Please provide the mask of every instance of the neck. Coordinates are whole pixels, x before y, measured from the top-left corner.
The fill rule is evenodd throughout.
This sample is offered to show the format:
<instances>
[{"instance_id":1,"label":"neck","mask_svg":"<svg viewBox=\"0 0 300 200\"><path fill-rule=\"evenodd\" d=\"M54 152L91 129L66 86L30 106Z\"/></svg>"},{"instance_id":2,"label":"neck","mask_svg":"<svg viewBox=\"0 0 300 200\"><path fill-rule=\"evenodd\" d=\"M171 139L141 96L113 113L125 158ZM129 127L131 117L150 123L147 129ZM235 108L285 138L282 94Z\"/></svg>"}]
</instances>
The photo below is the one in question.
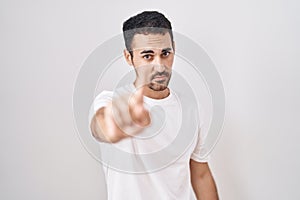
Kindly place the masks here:
<instances>
[{"instance_id":1,"label":"neck","mask_svg":"<svg viewBox=\"0 0 300 200\"><path fill-rule=\"evenodd\" d=\"M162 99L168 97L170 93L170 91L168 87L165 89L161 91L157 91L153 90L146 85L145 85L143 86L142 87L143 91L143 95L153 99ZM134 84L135 88L139 88L136 83L135 81Z\"/></svg>"}]
</instances>

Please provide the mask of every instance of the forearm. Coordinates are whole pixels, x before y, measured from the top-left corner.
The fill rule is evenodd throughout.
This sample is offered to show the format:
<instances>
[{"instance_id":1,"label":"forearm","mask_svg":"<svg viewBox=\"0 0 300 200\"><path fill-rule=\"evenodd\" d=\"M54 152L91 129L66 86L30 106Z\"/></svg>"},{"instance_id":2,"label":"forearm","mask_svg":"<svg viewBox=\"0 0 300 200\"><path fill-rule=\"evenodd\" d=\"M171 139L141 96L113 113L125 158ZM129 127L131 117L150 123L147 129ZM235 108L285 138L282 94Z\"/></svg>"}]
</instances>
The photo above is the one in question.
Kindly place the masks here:
<instances>
[{"instance_id":1,"label":"forearm","mask_svg":"<svg viewBox=\"0 0 300 200\"><path fill-rule=\"evenodd\" d=\"M104 118L103 110L99 111L93 116L90 126L91 131L94 138L101 142L108 142L108 141L105 136L104 134L103 127L101 127L100 120Z\"/></svg>"},{"instance_id":2,"label":"forearm","mask_svg":"<svg viewBox=\"0 0 300 200\"><path fill-rule=\"evenodd\" d=\"M119 127L116 123L112 116L108 114L111 112L111 104L109 104L108 107L104 107L99 109L95 114L91 122L90 128L95 139L96 139L101 142L114 143L118 142L123 139L127 137L128 137Z\"/></svg>"},{"instance_id":3,"label":"forearm","mask_svg":"<svg viewBox=\"0 0 300 200\"><path fill-rule=\"evenodd\" d=\"M96 112L92 119L90 127L91 129L92 134L94 137L96 139L101 142L113 142L111 143L118 142L120 139L121 141L121 136L114 131L112 130L119 128L116 126L115 125L113 129L112 126L111 126L110 130L108 130L108 126L105 122L105 107L103 107Z\"/></svg>"},{"instance_id":4,"label":"forearm","mask_svg":"<svg viewBox=\"0 0 300 200\"><path fill-rule=\"evenodd\" d=\"M216 185L211 172L207 164L195 164L191 166L191 183L194 191L197 198L197 200L219 200ZM202 165L202 169L204 168L204 170L198 170L197 169L197 165ZM196 161L192 161L190 162L194 162Z\"/></svg>"}]
</instances>

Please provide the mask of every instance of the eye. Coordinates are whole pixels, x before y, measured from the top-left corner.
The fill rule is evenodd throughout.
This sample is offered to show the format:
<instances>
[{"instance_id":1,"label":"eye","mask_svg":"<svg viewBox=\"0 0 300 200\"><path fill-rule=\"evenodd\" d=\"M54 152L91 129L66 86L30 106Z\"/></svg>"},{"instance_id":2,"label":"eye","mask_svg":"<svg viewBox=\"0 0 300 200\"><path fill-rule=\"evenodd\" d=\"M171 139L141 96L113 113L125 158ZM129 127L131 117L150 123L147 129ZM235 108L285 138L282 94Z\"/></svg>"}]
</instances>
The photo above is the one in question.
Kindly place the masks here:
<instances>
[{"instance_id":1,"label":"eye","mask_svg":"<svg viewBox=\"0 0 300 200\"><path fill-rule=\"evenodd\" d=\"M153 55L147 54L143 56L144 59L149 60L153 57L151 56Z\"/></svg>"},{"instance_id":2,"label":"eye","mask_svg":"<svg viewBox=\"0 0 300 200\"><path fill-rule=\"evenodd\" d=\"M170 54L170 52L168 51L164 51L162 54L163 57L168 57Z\"/></svg>"}]
</instances>

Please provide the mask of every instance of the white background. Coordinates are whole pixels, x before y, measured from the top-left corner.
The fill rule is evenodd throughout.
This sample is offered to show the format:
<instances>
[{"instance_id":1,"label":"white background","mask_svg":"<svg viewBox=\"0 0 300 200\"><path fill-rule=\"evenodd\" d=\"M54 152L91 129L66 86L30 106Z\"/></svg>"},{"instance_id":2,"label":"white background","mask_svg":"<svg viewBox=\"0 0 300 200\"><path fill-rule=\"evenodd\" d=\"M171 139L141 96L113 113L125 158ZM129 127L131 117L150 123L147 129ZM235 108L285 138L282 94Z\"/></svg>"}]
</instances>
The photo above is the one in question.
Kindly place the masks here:
<instances>
[{"instance_id":1,"label":"white background","mask_svg":"<svg viewBox=\"0 0 300 200\"><path fill-rule=\"evenodd\" d=\"M121 32L122 21L143 10L160 10L171 20L174 30L184 34L203 46L216 65L223 79L227 99L226 110L226 120L222 136L212 155L211 165L218 187L220 198L226 200L264 200L299 199L300 169L299 151L300 75L299 66L300 46L300 3L292 0L268 0L190 1L186 0L179 3L172 1L74 1L69 0L27 1L0 1L0 93L1 97L0 114L1 123L0 128L0 199L62 200L69 199L77 200L86 199L93 200L102 199L105 189L100 164L91 157L82 146L75 130L72 111L72 93L76 77L84 61L93 50L104 41Z\"/></svg>"}]
</instances>

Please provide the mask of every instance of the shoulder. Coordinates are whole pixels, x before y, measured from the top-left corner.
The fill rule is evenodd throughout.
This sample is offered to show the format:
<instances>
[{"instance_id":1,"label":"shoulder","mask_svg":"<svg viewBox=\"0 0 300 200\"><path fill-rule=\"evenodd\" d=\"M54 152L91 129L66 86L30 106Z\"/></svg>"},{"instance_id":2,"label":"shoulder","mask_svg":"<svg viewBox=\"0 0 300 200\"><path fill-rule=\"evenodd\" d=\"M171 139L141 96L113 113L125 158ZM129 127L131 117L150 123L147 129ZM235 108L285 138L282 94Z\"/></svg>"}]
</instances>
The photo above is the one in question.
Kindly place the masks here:
<instances>
[{"instance_id":1,"label":"shoulder","mask_svg":"<svg viewBox=\"0 0 300 200\"><path fill-rule=\"evenodd\" d=\"M105 90L103 91L96 96L95 99L95 100L99 99L112 98L113 94L113 91L109 91Z\"/></svg>"}]
</instances>

